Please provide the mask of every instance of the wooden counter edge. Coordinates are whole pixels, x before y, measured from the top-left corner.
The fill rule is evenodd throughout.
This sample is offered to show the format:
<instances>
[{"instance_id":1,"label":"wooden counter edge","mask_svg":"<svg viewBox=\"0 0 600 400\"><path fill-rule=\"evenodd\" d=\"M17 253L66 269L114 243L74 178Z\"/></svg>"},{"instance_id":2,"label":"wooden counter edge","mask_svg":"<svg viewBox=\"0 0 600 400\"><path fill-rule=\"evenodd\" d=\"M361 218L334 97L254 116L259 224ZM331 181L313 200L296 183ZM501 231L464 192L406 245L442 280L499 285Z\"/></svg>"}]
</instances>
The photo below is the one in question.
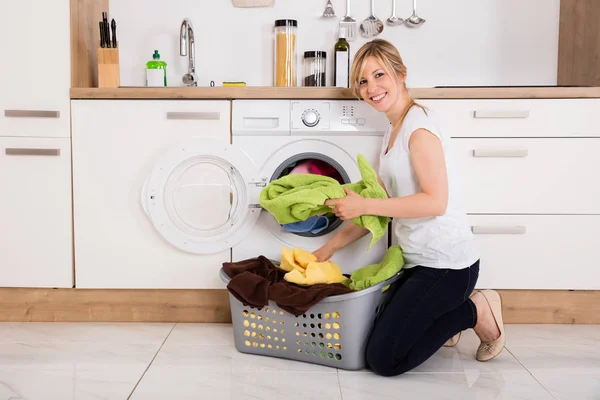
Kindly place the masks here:
<instances>
[{"instance_id":1,"label":"wooden counter edge","mask_svg":"<svg viewBox=\"0 0 600 400\"><path fill-rule=\"evenodd\" d=\"M287 88L265 87L200 87L190 88L176 87L156 88L134 87L123 87L119 88L70 88L70 99L237 99L355 99L350 90L341 88ZM543 87L533 88L505 87L503 88L415 88L409 89L412 96L417 99L499 99L590 98L600 98L600 87Z\"/></svg>"},{"instance_id":2,"label":"wooden counter edge","mask_svg":"<svg viewBox=\"0 0 600 400\"><path fill-rule=\"evenodd\" d=\"M231 315L228 292L224 289L206 289L202 290L182 289L56 289L31 288L0 288L0 321L5 322L174 322L185 323L231 323ZM505 323L516 324L600 324L600 291L526 290L499 290L503 300L504 317Z\"/></svg>"}]
</instances>

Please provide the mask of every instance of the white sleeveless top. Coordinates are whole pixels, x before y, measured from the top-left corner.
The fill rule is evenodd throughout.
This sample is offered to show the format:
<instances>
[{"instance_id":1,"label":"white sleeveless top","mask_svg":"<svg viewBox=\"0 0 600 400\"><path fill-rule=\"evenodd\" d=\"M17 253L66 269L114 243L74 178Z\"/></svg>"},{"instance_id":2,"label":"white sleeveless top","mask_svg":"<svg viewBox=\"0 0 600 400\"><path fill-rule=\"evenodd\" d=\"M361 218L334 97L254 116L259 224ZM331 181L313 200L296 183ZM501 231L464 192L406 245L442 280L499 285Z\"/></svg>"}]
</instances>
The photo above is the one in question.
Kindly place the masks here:
<instances>
[{"instance_id":1,"label":"white sleeveless top","mask_svg":"<svg viewBox=\"0 0 600 400\"><path fill-rule=\"evenodd\" d=\"M461 269L469 266L479 259L480 255L468 222L459 191L455 167L452 161L450 145L450 136L446 136L433 112L428 109L424 111L420 106L413 106L407 114L393 146L387 154L385 154L391 134L391 124L385 135L379 161L379 174L390 196L395 197L408 196L422 191L410 160L409 141L411 134L419 128L426 129L439 138L442 143L448 176L448 200L447 209L444 215L420 218L394 218L394 235L403 252L406 269L419 265L436 268L451 269Z\"/></svg>"}]
</instances>

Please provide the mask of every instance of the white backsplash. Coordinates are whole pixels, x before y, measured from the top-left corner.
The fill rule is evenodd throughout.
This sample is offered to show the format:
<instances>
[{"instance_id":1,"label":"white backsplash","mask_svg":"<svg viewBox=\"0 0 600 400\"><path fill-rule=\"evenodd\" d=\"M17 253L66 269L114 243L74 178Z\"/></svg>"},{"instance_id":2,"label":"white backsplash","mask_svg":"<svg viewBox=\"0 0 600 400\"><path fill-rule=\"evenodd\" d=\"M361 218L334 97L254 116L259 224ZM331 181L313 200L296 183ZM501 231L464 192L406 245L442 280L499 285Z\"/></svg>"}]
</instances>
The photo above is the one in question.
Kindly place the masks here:
<instances>
[{"instance_id":1,"label":"white backsplash","mask_svg":"<svg viewBox=\"0 0 600 400\"><path fill-rule=\"evenodd\" d=\"M196 69L200 86L208 86L211 79L219 87L223 81L244 81L250 86L271 86L273 66L273 24L276 19L290 18L298 20L299 67L301 72L303 52L309 50L325 50L328 56L327 77L329 86L333 80L333 63L332 50L337 38L338 19L319 19L327 0L276 0L273 8L234 8L230 0L114 0L110 0L110 18L117 19L121 69L121 86L143 86L145 82L145 65L156 48L167 63L168 86L182 86L181 78L187 70L187 57L179 56L179 28L184 17L191 18L196 36ZM408 86L413 87L429 87L439 85L556 85L560 0L418 0L418 14L427 20L420 28L412 29L403 26L391 27L386 25L380 37L394 43L399 49L408 69ZM351 14L360 22L370 14L370 0L351 0ZM392 0L375 0L375 15L384 21L391 13ZM397 15L407 18L412 12L412 0L397 0ZM338 17L345 14L345 0L331 0ZM352 55L368 39L360 38L350 43Z\"/></svg>"}]
</instances>

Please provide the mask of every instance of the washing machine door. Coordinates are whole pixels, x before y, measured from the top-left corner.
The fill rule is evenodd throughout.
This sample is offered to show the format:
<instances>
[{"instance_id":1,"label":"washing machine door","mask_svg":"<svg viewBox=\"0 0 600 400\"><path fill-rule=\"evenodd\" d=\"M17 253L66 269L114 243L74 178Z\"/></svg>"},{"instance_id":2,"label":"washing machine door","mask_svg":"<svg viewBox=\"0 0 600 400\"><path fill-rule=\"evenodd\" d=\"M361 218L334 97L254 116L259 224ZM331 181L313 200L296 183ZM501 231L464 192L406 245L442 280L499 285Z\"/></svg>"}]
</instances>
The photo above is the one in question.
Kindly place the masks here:
<instances>
[{"instance_id":1,"label":"washing machine door","mask_svg":"<svg viewBox=\"0 0 600 400\"><path fill-rule=\"evenodd\" d=\"M192 137L165 153L155 165L142 190L142 204L146 213L159 233L167 241L177 248L190 253L207 254L222 252L241 241L251 230L260 213L259 200L260 191L267 183L257 180L257 170L250 158L242 150L221 140Z\"/></svg>"}]
</instances>

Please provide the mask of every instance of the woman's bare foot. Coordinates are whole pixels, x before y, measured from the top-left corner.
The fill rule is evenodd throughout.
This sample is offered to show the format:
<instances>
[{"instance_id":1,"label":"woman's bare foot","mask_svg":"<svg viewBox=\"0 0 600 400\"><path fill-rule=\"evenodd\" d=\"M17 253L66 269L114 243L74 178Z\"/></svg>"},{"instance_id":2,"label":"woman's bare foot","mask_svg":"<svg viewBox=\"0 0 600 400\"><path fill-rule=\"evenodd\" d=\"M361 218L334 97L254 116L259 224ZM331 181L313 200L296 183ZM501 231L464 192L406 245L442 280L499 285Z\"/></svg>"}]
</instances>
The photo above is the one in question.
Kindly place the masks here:
<instances>
[{"instance_id":1,"label":"woman's bare foot","mask_svg":"<svg viewBox=\"0 0 600 400\"><path fill-rule=\"evenodd\" d=\"M500 337L500 331L495 320L492 312L490 306L482 294L479 292L474 295L471 298L477 309L477 323L474 329L475 332L482 342L492 342Z\"/></svg>"}]
</instances>

